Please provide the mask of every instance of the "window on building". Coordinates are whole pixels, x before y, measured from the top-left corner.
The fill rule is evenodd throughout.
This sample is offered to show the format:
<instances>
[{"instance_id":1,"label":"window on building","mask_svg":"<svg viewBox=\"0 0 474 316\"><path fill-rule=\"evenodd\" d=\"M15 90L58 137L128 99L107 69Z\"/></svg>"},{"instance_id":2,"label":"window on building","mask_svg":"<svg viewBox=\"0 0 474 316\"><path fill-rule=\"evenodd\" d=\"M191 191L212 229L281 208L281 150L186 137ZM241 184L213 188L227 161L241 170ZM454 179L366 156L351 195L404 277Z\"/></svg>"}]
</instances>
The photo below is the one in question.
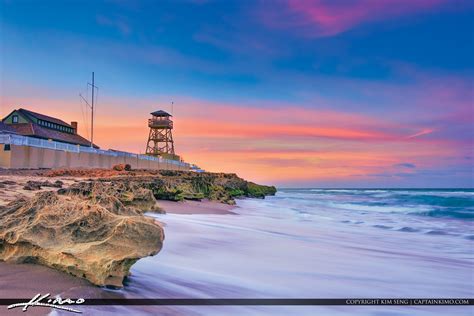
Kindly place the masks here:
<instances>
[{"instance_id":1,"label":"window on building","mask_svg":"<svg viewBox=\"0 0 474 316\"><path fill-rule=\"evenodd\" d=\"M4 151L10 151L11 149L11 145L9 144L4 144Z\"/></svg>"},{"instance_id":2,"label":"window on building","mask_svg":"<svg viewBox=\"0 0 474 316\"><path fill-rule=\"evenodd\" d=\"M13 115L12 118L12 123L16 124L17 123L19 122L19 118L18 115Z\"/></svg>"}]
</instances>

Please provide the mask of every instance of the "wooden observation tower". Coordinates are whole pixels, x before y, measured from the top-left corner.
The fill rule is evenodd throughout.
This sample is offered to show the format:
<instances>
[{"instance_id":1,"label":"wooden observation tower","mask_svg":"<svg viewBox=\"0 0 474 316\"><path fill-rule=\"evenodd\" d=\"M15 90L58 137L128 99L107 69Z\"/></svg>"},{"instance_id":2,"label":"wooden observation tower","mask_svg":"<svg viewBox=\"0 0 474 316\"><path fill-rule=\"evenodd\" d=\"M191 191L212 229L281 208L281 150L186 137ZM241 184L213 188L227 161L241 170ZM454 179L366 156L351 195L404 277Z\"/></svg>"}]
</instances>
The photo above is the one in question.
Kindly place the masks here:
<instances>
[{"instance_id":1,"label":"wooden observation tower","mask_svg":"<svg viewBox=\"0 0 474 316\"><path fill-rule=\"evenodd\" d=\"M170 119L171 115L163 110L159 110L151 113L152 117L148 121L148 125L150 128L149 136L146 150L146 154L152 156L175 156L173 137L172 138L173 121Z\"/></svg>"}]
</instances>

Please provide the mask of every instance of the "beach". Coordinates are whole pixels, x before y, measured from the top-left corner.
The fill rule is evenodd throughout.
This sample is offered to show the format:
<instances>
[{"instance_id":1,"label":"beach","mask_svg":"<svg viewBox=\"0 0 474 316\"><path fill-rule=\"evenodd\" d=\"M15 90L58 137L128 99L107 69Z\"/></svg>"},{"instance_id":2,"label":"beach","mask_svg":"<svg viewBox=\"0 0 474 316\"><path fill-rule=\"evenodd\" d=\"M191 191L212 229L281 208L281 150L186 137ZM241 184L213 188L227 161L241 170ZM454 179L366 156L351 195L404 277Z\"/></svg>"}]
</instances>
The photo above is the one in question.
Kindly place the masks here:
<instances>
[{"instance_id":1,"label":"beach","mask_svg":"<svg viewBox=\"0 0 474 316\"><path fill-rule=\"evenodd\" d=\"M200 173L179 171L87 169L27 170L4 170L0 171L0 264L2 271L0 298L15 298L24 300L38 293L83 298L122 297L120 289L127 285L131 276L130 268L141 258L155 255L162 250L165 224L150 214L178 214L183 216L202 215L234 215L235 199L241 197L263 197L276 191L274 187L258 185L240 178L236 174L213 173ZM23 284L29 284L21 291ZM41 314L45 311L34 311Z\"/></svg>"},{"instance_id":2,"label":"beach","mask_svg":"<svg viewBox=\"0 0 474 316\"><path fill-rule=\"evenodd\" d=\"M11 264L0 261L0 298L16 298L28 300L40 293L44 294L49 293L66 298L80 297L85 299L90 298L123 298L126 296L120 291L103 289L92 284L86 280L69 275L65 273L44 266L32 264ZM168 214L209 214L220 215L237 214L231 211L237 207L207 200L201 201L188 201L176 202L163 200L158 201L160 208ZM28 315L47 315L51 313L50 308L29 308ZM18 176L4 178L3 181L15 181L19 186L25 183L25 179ZM8 315L25 315L20 309L8 311ZM7 199L12 200L12 195L5 194L6 199L2 199L2 203L6 203ZM143 314L148 312L146 308L140 307L139 309ZM161 308L161 313L168 313L166 308ZM166 291L165 287L161 290ZM168 312L172 314L172 310Z\"/></svg>"},{"instance_id":3,"label":"beach","mask_svg":"<svg viewBox=\"0 0 474 316\"><path fill-rule=\"evenodd\" d=\"M104 292L84 279L77 278L44 266L32 264L12 264L0 262L0 298L30 298L39 293L44 293L47 291L54 293L64 293L65 296L79 293L89 298L106 297L103 293L111 293L110 296L115 297L114 292ZM163 211L169 214L212 214L216 215L237 214L230 210L238 207L206 200L204 201L189 201L175 202L162 200L158 202ZM18 181L18 177L13 179Z\"/></svg>"},{"instance_id":4,"label":"beach","mask_svg":"<svg viewBox=\"0 0 474 316\"><path fill-rule=\"evenodd\" d=\"M235 200L236 206L206 199L178 201L156 200L159 211L145 212L145 217L154 219L164 231L165 237L161 250L155 255L143 257L133 264L122 288L114 289L96 286L88 281L40 265L0 263L0 298L26 298L36 293L50 293L64 297L103 298L410 298L449 298L470 297L474 294L472 246L474 233L471 226L474 213L474 191L469 189L436 190L384 189L280 189L275 195L260 199L241 198ZM362 306L356 307L340 306L122 306L80 306L84 314L117 315L146 315L158 313L164 315L310 315L319 314L342 315L379 315L385 313L392 315L472 315L473 309L469 306ZM23 184L21 178L10 179L19 187ZM36 315L48 314L49 310L35 310ZM81 179L63 178L77 185ZM50 315L68 315L64 312L52 311ZM142 200L137 206L145 207Z\"/></svg>"},{"instance_id":5,"label":"beach","mask_svg":"<svg viewBox=\"0 0 474 316\"><path fill-rule=\"evenodd\" d=\"M0 0L0 316L25 315L173 316L474 316L474 0L184 0L180 1L114 0L55 1L51 0Z\"/></svg>"},{"instance_id":6,"label":"beach","mask_svg":"<svg viewBox=\"0 0 474 316\"><path fill-rule=\"evenodd\" d=\"M218 214L222 215L229 214L237 214L231 211L237 206L224 204L207 200L199 201L187 201L177 202L162 200L157 202L161 208L167 213L172 214Z\"/></svg>"}]
</instances>

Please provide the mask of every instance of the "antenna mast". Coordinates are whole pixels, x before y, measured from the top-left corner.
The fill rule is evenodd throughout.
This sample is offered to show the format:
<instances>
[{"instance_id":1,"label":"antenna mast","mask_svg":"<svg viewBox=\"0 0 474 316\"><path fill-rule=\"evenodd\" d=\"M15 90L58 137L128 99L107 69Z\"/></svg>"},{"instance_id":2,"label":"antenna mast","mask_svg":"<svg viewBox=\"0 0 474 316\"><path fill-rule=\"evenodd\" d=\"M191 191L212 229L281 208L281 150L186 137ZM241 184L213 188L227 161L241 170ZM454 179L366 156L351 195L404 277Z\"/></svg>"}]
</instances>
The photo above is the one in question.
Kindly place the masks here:
<instances>
[{"instance_id":1,"label":"antenna mast","mask_svg":"<svg viewBox=\"0 0 474 316\"><path fill-rule=\"evenodd\" d=\"M90 105L87 100L81 95L83 94L79 94L80 96L84 101L91 109L91 136L90 145L92 149L93 147L93 138L94 118L94 97L95 89L99 90L97 86L95 86L94 76L94 72L92 72L92 85L91 83L87 83L92 87L92 101Z\"/></svg>"},{"instance_id":2,"label":"antenna mast","mask_svg":"<svg viewBox=\"0 0 474 316\"><path fill-rule=\"evenodd\" d=\"M91 105L92 103L91 110L91 147L93 147L93 136L94 112L94 92L95 88L94 81L94 72L92 72L92 100Z\"/></svg>"},{"instance_id":3,"label":"antenna mast","mask_svg":"<svg viewBox=\"0 0 474 316\"><path fill-rule=\"evenodd\" d=\"M92 88L92 92L91 109L91 148L93 148L93 139L94 133L93 135L94 127L94 95L95 89L99 89L97 88L99 87L95 86L94 76L94 72L92 72L92 84L89 83L89 86L90 84Z\"/></svg>"}]
</instances>

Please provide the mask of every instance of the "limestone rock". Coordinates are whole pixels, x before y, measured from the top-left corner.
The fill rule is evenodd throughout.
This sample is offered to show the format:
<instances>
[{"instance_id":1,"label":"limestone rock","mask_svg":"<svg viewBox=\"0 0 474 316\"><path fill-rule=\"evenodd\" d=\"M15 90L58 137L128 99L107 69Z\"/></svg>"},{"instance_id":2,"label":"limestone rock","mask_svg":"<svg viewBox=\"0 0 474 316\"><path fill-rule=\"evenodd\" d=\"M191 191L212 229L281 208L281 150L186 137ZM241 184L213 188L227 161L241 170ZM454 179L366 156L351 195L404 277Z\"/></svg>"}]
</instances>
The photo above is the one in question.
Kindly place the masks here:
<instances>
[{"instance_id":1,"label":"limestone rock","mask_svg":"<svg viewBox=\"0 0 474 316\"><path fill-rule=\"evenodd\" d=\"M87 279L95 285L121 287L124 278L128 275L130 267L140 258L153 255L160 251L164 237L163 229L153 219L143 216L139 210L126 206L118 199L111 195L93 196L84 196L72 193L60 194L53 192L39 192L31 199L20 199L0 208L0 260L15 263L38 263Z\"/></svg>"},{"instance_id":2,"label":"limestone rock","mask_svg":"<svg viewBox=\"0 0 474 316\"><path fill-rule=\"evenodd\" d=\"M69 187L58 191L59 194L69 194L78 195L95 200L99 200L102 205L106 204L110 207L116 209L114 199L124 206L135 208L141 212L156 212L161 213L152 191L138 178L118 178L116 179L112 178L110 179L101 179L97 181L84 181L73 184Z\"/></svg>"},{"instance_id":3,"label":"limestone rock","mask_svg":"<svg viewBox=\"0 0 474 316\"><path fill-rule=\"evenodd\" d=\"M49 181L37 181L29 180L31 181L27 181L26 185L22 188L25 190L28 190L33 191L40 190L43 188L41 187L46 187L61 188L64 183L62 181L58 180L53 183L52 183Z\"/></svg>"}]
</instances>

